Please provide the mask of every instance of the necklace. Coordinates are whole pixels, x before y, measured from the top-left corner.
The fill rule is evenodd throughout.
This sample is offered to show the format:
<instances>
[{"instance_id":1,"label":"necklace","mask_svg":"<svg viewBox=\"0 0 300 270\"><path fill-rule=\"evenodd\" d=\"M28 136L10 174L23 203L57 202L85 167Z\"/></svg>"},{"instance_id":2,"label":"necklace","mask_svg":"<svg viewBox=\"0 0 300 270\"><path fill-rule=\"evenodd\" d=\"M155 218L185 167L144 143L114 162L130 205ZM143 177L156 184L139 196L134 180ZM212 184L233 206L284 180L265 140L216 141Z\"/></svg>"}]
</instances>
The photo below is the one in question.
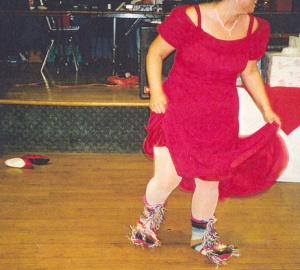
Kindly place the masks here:
<instances>
[{"instance_id":1,"label":"necklace","mask_svg":"<svg viewBox=\"0 0 300 270\"><path fill-rule=\"evenodd\" d=\"M222 22L220 18L216 8L214 8L214 10L216 14L217 18L223 29L227 31L229 35L230 36L231 36L231 32L234 28L236 25L239 18L239 17L236 19L233 25L230 29L227 29L223 23Z\"/></svg>"}]
</instances>

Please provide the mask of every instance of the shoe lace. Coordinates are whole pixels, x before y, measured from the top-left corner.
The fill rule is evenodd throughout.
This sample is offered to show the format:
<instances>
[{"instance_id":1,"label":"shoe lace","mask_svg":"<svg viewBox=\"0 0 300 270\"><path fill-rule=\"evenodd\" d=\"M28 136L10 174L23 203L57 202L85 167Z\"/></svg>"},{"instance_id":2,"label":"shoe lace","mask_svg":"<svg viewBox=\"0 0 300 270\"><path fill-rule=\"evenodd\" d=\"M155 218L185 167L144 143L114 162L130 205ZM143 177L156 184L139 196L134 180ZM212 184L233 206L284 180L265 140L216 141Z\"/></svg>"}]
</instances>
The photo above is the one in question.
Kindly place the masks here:
<instances>
[{"instance_id":1,"label":"shoe lace","mask_svg":"<svg viewBox=\"0 0 300 270\"><path fill-rule=\"evenodd\" d=\"M232 256L238 256L240 255L238 251L234 246L230 245L229 246L222 244L219 240L219 236L217 232L213 226L213 224L217 221L216 218L213 218L208 221L207 225L206 230L203 237L203 249L205 250L205 254L209 260L216 264L218 269L219 264L220 265L226 265L226 264L225 260L221 259L219 256L221 253L226 252L230 254Z\"/></svg>"},{"instance_id":2,"label":"shoe lace","mask_svg":"<svg viewBox=\"0 0 300 270\"><path fill-rule=\"evenodd\" d=\"M164 205L160 204L159 205L153 206L148 206L144 208L144 212L142 218L141 216L141 221L144 227L148 228L154 231L155 232L159 229L162 222L164 218L164 214L166 209L165 210Z\"/></svg>"},{"instance_id":3,"label":"shoe lace","mask_svg":"<svg viewBox=\"0 0 300 270\"><path fill-rule=\"evenodd\" d=\"M203 238L203 245L206 246L213 246L220 243L219 240L219 236L217 232L213 226L213 225L217 220L214 218L213 218L208 221L207 225Z\"/></svg>"}]
</instances>

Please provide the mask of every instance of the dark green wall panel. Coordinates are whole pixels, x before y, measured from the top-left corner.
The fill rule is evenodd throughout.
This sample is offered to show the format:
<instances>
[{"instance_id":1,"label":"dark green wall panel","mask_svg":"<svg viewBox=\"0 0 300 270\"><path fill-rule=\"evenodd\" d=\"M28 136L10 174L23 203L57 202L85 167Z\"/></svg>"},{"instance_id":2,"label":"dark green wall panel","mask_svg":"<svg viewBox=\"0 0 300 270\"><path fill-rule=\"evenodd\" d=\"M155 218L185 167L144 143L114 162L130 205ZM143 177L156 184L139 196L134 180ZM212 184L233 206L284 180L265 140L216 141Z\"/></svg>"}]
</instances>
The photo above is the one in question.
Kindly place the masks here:
<instances>
[{"instance_id":1,"label":"dark green wall panel","mask_svg":"<svg viewBox=\"0 0 300 270\"><path fill-rule=\"evenodd\" d=\"M0 137L1 141L0 152L12 152L16 151L27 152L43 152L47 151L74 152L117 153L137 153L142 152L142 147L143 141L146 135L145 126L147 122L149 114L148 108L144 107L75 107L53 106L36 106L14 105L0 105Z\"/></svg>"}]
</instances>

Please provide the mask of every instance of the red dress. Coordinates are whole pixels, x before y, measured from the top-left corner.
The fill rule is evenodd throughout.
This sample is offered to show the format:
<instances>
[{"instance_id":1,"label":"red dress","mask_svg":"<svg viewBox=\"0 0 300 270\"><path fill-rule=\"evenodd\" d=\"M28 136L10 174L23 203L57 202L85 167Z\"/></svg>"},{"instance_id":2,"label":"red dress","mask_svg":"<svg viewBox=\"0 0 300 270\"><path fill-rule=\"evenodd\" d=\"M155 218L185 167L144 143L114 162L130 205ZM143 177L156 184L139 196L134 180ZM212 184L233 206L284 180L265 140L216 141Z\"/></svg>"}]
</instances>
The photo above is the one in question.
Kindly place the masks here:
<instances>
[{"instance_id":1,"label":"red dress","mask_svg":"<svg viewBox=\"0 0 300 270\"><path fill-rule=\"evenodd\" d=\"M239 138L239 102L236 84L236 80L239 73L244 70L249 60L259 59L265 53L270 32L269 23L262 19L258 18L258 29L251 34L254 18L251 14L248 34L246 38L230 41L218 39L203 31L201 27L201 15L199 5L195 6L198 16L198 27L194 24L186 14L187 5L175 8L165 22L158 27L158 31L165 41L176 48L176 53L174 63L168 77L163 83L163 88L168 100L168 106L165 114L159 114L151 113L147 129L148 133L144 145L145 153L153 158L153 146L166 146L169 150L177 172L183 179L179 187L190 191L194 189L194 178L205 180L219 181L220 198L251 195L263 191L273 184L287 165L288 155L283 141L277 133L277 123L267 124L255 133L245 138Z\"/></svg>"}]
</instances>

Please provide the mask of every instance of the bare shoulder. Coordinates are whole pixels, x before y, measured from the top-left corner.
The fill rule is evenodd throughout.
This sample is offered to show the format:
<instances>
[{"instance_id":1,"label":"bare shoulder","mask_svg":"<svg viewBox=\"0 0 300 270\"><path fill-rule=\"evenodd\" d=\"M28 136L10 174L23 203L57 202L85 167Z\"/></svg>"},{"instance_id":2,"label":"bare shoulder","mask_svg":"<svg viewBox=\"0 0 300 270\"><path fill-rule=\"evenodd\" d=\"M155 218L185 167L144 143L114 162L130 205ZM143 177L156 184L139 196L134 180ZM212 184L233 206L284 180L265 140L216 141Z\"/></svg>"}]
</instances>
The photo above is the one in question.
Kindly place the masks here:
<instances>
[{"instance_id":1,"label":"bare shoulder","mask_svg":"<svg viewBox=\"0 0 300 270\"><path fill-rule=\"evenodd\" d=\"M186 11L187 16L192 20L195 25L199 24L198 23L198 16L196 11L196 7L194 5L189 7L188 7ZM201 17L204 17L209 9L210 9L211 5L211 3L203 3L205 4L200 4L198 5L200 9L201 13Z\"/></svg>"},{"instance_id":2,"label":"bare shoulder","mask_svg":"<svg viewBox=\"0 0 300 270\"><path fill-rule=\"evenodd\" d=\"M256 17L254 17L254 20L252 29L252 33L256 31L258 27L258 21ZM250 21L250 16L249 19Z\"/></svg>"},{"instance_id":3,"label":"bare shoulder","mask_svg":"<svg viewBox=\"0 0 300 270\"><path fill-rule=\"evenodd\" d=\"M250 24L250 22L251 16L252 16L254 20L253 22L251 31L252 33L255 32L258 27L258 22L257 18L252 15L248 14L242 14L244 15L240 15L239 20L239 24L237 25L237 29L238 27L240 33L243 33L243 35L247 35Z\"/></svg>"},{"instance_id":4,"label":"bare shoulder","mask_svg":"<svg viewBox=\"0 0 300 270\"><path fill-rule=\"evenodd\" d=\"M198 24L197 15L195 8L195 6L191 6L187 8L186 11L187 16L191 19L192 22L196 25Z\"/></svg>"}]
</instances>

